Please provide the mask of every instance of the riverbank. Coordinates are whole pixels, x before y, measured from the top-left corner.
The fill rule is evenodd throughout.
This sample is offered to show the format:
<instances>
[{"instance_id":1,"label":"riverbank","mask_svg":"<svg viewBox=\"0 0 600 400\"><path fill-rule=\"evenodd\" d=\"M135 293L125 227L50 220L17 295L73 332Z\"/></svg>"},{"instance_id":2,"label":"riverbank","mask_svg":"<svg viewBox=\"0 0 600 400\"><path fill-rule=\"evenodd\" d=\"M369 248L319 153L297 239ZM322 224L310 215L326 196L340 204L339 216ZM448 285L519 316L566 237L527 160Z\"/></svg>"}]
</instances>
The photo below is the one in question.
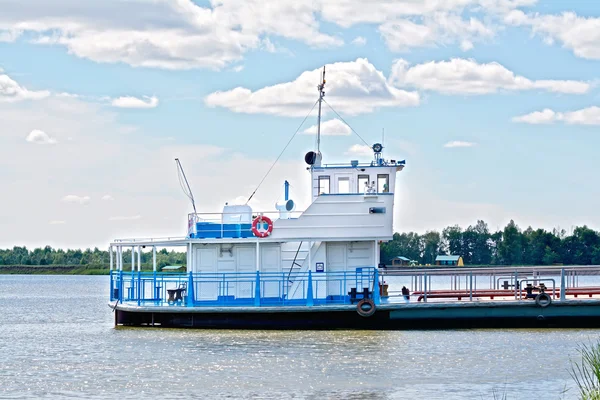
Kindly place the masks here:
<instances>
[{"instance_id":1,"label":"riverbank","mask_svg":"<svg viewBox=\"0 0 600 400\"><path fill-rule=\"evenodd\" d=\"M87 265L0 265L0 275L109 275L109 266Z\"/></svg>"}]
</instances>

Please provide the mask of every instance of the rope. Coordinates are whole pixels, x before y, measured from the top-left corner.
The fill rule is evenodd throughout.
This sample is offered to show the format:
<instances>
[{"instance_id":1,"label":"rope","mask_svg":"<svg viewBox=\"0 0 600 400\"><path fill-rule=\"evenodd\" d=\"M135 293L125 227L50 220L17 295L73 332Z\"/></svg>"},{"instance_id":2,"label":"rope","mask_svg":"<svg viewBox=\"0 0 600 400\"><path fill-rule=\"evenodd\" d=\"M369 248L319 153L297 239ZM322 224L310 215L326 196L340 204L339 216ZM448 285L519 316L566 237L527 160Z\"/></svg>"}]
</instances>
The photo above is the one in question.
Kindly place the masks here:
<instances>
[{"instance_id":1,"label":"rope","mask_svg":"<svg viewBox=\"0 0 600 400\"><path fill-rule=\"evenodd\" d=\"M323 99L323 102L335 113L337 117L351 129L360 139L366 145L370 148L372 146L364 140L352 127L352 126L348 124L332 106Z\"/></svg>"},{"instance_id":2,"label":"rope","mask_svg":"<svg viewBox=\"0 0 600 400\"><path fill-rule=\"evenodd\" d=\"M260 187L271 171L283 154L294 138L299 131L306 120L312 112L314 108L318 102L318 99L314 104L297 129L287 143L279 155L271 166L258 185L246 202L246 206Z\"/></svg>"}]
</instances>

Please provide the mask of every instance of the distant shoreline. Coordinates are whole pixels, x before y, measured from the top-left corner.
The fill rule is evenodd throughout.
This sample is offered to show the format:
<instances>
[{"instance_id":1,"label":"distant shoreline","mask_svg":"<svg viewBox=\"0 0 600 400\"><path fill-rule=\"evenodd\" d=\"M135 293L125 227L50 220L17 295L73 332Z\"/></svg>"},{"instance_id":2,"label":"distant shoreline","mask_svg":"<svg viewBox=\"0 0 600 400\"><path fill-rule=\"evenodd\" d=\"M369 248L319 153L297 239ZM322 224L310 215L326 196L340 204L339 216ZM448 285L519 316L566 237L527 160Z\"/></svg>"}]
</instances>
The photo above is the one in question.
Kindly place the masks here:
<instances>
[{"instance_id":1,"label":"distant shoreline","mask_svg":"<svg viewBox=\"0 0 600 400\"><path fill-rule=\"evenodd\" d=\"M83 265L0 265L0 275L109 275L109 267Z\"/></svg>"}]
</instances>

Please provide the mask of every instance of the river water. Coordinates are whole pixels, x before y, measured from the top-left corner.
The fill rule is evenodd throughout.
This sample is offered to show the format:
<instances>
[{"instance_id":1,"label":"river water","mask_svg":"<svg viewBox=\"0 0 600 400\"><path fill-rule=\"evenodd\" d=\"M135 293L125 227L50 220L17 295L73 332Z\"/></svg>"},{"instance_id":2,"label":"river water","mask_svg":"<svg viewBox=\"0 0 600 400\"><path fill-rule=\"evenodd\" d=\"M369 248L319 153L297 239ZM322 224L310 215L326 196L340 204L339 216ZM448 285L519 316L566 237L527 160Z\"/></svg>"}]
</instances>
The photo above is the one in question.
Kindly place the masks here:
<instances>
[{"instance_id":1,"label":"river water","mask_svg":"<svg viewBox=\"0 0 600 400\"><path fill-rule=\"evenodd\" d=\"M114 315L108 305L108 276L0 276L0 398L87 398L92 399L137 398L191 398L226 399L239 398L275 399L489 399L498 398L517 399L542 396L546 399L577 399L577 391L570 375L571 359L578 359L578 346L600 339L600 330L498 330L365 332L345 331L263 331L199 330L113 327Z\"/></svg>"}]
</instances>

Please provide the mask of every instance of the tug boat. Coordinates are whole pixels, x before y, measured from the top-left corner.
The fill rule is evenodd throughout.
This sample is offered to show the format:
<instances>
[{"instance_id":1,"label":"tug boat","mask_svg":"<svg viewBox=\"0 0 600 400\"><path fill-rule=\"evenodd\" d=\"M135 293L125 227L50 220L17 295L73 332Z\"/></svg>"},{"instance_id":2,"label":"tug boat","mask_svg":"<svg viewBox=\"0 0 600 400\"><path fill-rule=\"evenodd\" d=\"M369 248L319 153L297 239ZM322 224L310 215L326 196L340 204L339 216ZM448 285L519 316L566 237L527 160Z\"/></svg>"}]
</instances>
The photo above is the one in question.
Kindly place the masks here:
<instances>
[{"instance_id":1,"label":"tug boat","mask_svg":"<svg viewBox=\"0 0 600 400\"><path fill-rule=\"evenodd\" d=\"M254 210L248 205L225 205L221 214L193 212L188 215L188 230L185 238L163 239L116 239L110 244L111 304L116 314L116 324L209 327L270 327L319 328L360 326L363 321L374 316L381 301L380 279L378 270L380 243L392 239L396 174L404 168L405 161L387 160L382 157L383 147L379 142L372 146L373 159L365 164L353 159L345 164L323 164L320 149L321 104L325 95L325 67L319 89L318 108L317 150L306 153L305 160L312 189L310 206L302 212L295 211L295 201L289 198L289 182L285 182L284 202L276 205L276 212ZM140 249L148 247L156 252L157 247L185 247L187 254L186 274L157 272L155 256L153 272L141 272ZM132 250L131 271L124 271L123 248ZM187 184L181 165L177 159L180 170Z\"/></svg>"},{"instance_id":2,"label":"tug boat","mask_svg":"<svg viewBox=\"0 0 600 400\"><path fill-rule=\"evenodd\" d=\"M250 205L225 205L221 213L197 212L191 191L180 163L176 161L195 212L188 214L187 234L176 238L116 239L110 243L110 306L115 314L115 325L175 327L260 329L393 329L495 327L600 326L600 299L567 299L569 270L560 269L560 290L554 286L544 302L525 301L520 290L504 288L489 295L490 301L479 301L485 296L472 285L477 274L488 274L490 281L496 280L495 272L471 270L463 272L447 271L455 283L460 281L457 273L470 283L468 289L441 293L431 292L431 277L428 270L405 272L410 278L418 298L411 302L407 288L402 288L402 296L388 296L388 286L380 274L386 269L380 262L380 243L393 239L393 222L397 175L405 166L405 160L384 159L380 142L372 146L373 158L366 163L355 160L340 164L324 164L320 150L320 122L325 83L324 68L318 99L317 147L306 154L307 176L311 183L310 204L304 211L295 211L296 204L289 196L289 183L285 182L284 201L275 205L276 211L253 210ZM185 247L187 260L184 273L157 271L156 248ZM530 281L527 274L537 281L541 278L536 271L520 273L512 268L500 276L510 275L513 288ZM151 248L153 253L153 271L141 271L141 248ZM124 249L131 249L131 271L125 269Z\"/></svg>"}]
</instances>

